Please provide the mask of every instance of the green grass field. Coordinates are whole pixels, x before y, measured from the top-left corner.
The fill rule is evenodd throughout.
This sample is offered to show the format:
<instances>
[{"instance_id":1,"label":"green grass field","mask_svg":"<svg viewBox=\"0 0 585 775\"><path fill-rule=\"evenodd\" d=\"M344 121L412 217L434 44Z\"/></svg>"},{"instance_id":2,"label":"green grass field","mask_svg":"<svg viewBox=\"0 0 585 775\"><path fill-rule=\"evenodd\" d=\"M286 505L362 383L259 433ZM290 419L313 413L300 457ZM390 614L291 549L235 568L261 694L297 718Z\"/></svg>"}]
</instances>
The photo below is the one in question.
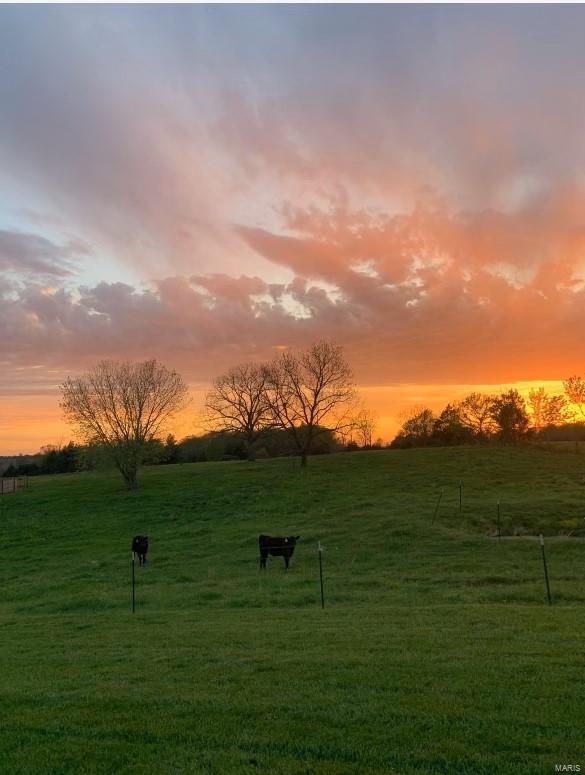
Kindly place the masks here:
<instances>
[{"instance_id":1,"label":"green grass field","mask_svg":"<svg viewBox=\"0 0 585 775\"><path fill-rule=\"evenodd\" d=\"M585 457L563 450L457 448L342 454L311 459L305 472L288 460L187 465L144 469L138 493L123 493L117 474L93 473L31 480L31 489L0 499L1 565L0 773L8 773L336 773L451 773L458 774L554 773L556 764L579 763L585 771L585 538ZM266 574L258 571L257 535L261 532L302 535L288 574L280 558L270 559ZM130 611L130 540L136 532L150 535L149 563L137 574L137 612ZM539 545L531 536L544 532L554 605L547 606ZM324 544L326 609L320 609L317 542ZM501 500L502 541L496 539L496 500ZM436 522L431 524L440 488L445 488ZM459 480L463 481L463 512L459 513Z\"/></svg>"}]
</instances>

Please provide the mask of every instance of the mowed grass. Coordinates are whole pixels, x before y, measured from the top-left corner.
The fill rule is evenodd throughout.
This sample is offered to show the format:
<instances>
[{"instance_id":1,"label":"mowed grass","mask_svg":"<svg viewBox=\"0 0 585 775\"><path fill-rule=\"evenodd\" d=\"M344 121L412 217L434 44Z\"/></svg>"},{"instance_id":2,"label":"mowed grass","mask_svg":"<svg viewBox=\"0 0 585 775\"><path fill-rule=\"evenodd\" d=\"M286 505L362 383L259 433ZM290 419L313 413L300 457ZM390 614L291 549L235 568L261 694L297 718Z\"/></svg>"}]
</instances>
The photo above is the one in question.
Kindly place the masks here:
<instances>
[{"instance_id":1,"label":"mowed grass","mask_svg":"<svg viewBox=\"0 0 585 775\"><path fill-rule=\"evenodd\" d=\"M585 618L585 455L534 449L458 448L357 453L313 458L304 472L290 460L187 465L144 469L138 493L124 493L116 473L93 473L31 480L31 490L0 498L1 533L0 772L13 773L396 773L548 773L564 762L585 764L585 659L582 653ZM266 573L258 573L258 533L302 535L287 574L280 558L270 559ZM150 535L149 562L137 569L137 611L130 612L130 540L136 532ZM554 605L547 607L540 549L533 535L544 532ZM317 542L324 544L325 610L320 609ZM496 539L497 499L501 501L501 542ZM435 523L432 518L441 488L444 492ZM463 510L459 512L459 481L463 491Z\"/></svg>"}]
</instances>

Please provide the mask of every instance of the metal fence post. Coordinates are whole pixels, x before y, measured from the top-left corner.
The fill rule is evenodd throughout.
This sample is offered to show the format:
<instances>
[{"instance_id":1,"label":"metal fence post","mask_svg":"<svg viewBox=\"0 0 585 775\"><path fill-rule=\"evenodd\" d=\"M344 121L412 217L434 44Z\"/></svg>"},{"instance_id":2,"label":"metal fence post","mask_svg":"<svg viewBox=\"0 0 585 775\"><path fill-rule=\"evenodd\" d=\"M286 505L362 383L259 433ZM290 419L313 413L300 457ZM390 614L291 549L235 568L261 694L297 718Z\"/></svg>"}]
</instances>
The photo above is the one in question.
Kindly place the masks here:
<instances>
[{"instance_id":1,"label":"metal fence post","mask_svg":"<svg viewBox=\"0 0 585 775\"><path fill-rule=\"evenodd\" d=\"M545 553L544 542L544 538L542 534L540 534L539 539L541 549L543 564L546 587L547 593L548 604L552 606L552 603L548 573Z\"/></svg>"},{"instance_id":2,"label":"metal fence post","mask_svg":"<svg viewBox=\"0 0 585 775\"><path fill-rule=\"evenodd\" d=\"M324 591L323 580L322 557L322 548L320 540L318 543L319 571L320 577L321 608L324 609Z\"/></svg>"}]
</instances>

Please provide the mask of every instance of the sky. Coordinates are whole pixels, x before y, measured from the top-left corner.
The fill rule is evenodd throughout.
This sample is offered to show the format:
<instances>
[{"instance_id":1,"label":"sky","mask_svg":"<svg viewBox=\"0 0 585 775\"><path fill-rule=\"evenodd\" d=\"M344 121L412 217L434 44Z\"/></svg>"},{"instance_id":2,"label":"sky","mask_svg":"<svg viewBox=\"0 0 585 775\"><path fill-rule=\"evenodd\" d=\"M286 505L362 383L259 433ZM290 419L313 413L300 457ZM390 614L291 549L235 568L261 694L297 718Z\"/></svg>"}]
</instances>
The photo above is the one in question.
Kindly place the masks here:
<instances>
[{"instance_id":1,"label":"sky","mask_svg":"<svg viewBox=\"0 0 585 775\"><path fill-rule=\"evenodd\" d=\"M58 408L59 383L105 358L138 360L153 357L178 370L191 385L196 409L211 379L236 362L268 359L285 347L302 348L321 338L343 344L364 399L380 418L379 434L390 438L401 412L410 405L440 406L470 390L545 384L556 390L563 378L584 372L585 338L585 8L577 5L444 5L32 6L0 5L0 454L27 452L72 438ZM176 428L180 435L195 432L195 419L185 415Z\"/></svg>"}]
</instances>

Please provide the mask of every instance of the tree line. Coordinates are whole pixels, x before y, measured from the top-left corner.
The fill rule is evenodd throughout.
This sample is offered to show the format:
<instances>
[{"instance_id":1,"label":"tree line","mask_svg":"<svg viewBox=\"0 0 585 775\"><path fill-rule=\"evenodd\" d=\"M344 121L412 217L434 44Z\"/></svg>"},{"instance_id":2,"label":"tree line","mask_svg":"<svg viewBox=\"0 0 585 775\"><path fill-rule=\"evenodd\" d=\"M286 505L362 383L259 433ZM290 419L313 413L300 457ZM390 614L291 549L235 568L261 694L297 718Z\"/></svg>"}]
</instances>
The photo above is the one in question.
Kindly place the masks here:
<instances>
[{"instance_id":1,"label":"tree line","mask_svg":"<svg viewBox=\"0 0 585 775\"><path fill-rule=\"evenodd\" d=\"M12 457L2 471L2 476L7 477L45 475L63 473L68 473L81 470L82 462L82 447L73 442L63 446L47 446L42 448L39 454Z\"/></svg>"},{"instance_id":2,"label":"tree line","mask_svg":"<svg viewBox=\"0 0 585 775\"><path fill-rule=\"evenodd\" d=\"M61 386L61 407L67 421L75 428L80 443L58 448L46 448L38 460L10 466L4 475L65 472L94 468L102 461L115 464L129 490L137 488L140 465L223 459L237 459L296 454L304 468L310 455L342 449L373 448L382 447L381 439L375 441L376 417L360 404L351 369L340 346L321 340L303 351L285 350L268 362L238 364L216 378L207 394L198 424L204 433L178 441L170 434L165 435L169 422L188 405L188 386L177 372L152 359L141 363L103 361L83 375L68 378ZM472 393L459 402L449 404L437 415L425 406L407 413L391 447L462 444L493 441L513 444L533 434L543 434L550 440L551 430L573 421L577 429L585 428L585 379L574 375L564 382L564 394L550 395L541 388L531 391L527 401L514 389L495 395Z\"/></svg>"},{"instance_id":3,"label":"tree line","mask_svg":"<svg viewBox=\"0 0 585 775\"><path fill-rule=\"evenodd\" d=\"M208 432L197 435L191 435L179 440L171 433L164 438L154 438L144 444L141 457L141 466L244 460L249 459L249 449L240 434L225 432ZM80 443L70 442L64 446L44 447L38 454L0 457L0 476L8 477L62 474L111 468L112 458L107 449L98 443ZM264 434L255 452L255 459L296 456L296 449L288 434L279 429L272 429ZM345 441L323 428L311 449L311 456L364 448L350 439ZM380 439L365 448L382 448L383 444Z\"/></svg>"},{"instance_id":4,"label":"tree line","mask_svg":"<svg viewBox=\"0 0 585 775\"><path fill-rule=\"evenodd\" d=\"M488 442L496 440L505 444L517 443L530 437L550 441L559 438L559 429L566 429L565 438L580 439L585 423L585 378L573 376L563 382L563 394L550 394L542 387L531 389L526 400L515 388L496 395L473 392L457 403L449 403L438 415L427 407L417 407L403 417L400 430L390 446L396 448L416 446L438 446Z\"/></svg>"},{"instance_id":5,"label":"tree line","mask_svg":"<svg viewBox=\"0 0 585 775\"><path fill-rule=\"evenodd\" d=\"M92 442L88 443L76 443L72 441L64 445L50 445L43 447L39 453L32 455L22 455L0 458L0 475L4 477L47 475L62 474L94 470L111 463L111 457L101 444ZM171 433L163 440L154 438L145 444L141 461L145 464L161 464L181 462L181 445Z\"/></svg>"}]
</instances>

